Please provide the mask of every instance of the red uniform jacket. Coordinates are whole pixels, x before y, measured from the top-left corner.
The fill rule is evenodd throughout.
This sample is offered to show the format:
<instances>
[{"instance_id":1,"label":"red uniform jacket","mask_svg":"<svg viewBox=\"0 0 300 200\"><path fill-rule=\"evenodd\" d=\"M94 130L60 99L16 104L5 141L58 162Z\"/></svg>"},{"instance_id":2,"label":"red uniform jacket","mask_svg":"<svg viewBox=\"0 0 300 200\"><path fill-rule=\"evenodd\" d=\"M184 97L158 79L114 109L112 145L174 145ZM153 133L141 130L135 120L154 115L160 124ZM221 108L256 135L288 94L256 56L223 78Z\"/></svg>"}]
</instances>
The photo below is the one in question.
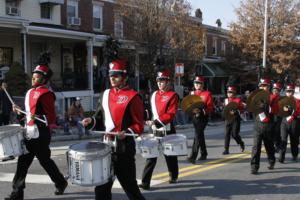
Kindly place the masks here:
<instances>
[{"instance_id":1,"label":"red uniform jacket","mask_svg":"<svg viewBox=\"0 0 300 200\"><path fill-rule=\"evenodd\" d=\"M191 95L196 95L201 97L201 98L204 102L206 106L205 108L205 112L208 113L212 113L214 108L214 105L212 96L210 91L198 90L196 90L191 92Z\"/></svg>"},{"instance_id":2,"label":"red uniform jacket","mask_svg":"<svg viewBox=\"0 0 300 200\"><path fill-rule=\"evenodd\" d=\"M44 116L45 114L48 125L55 124L56 122L55 103L54 105L55 100L55 96L53 92L49 90L46 86L38 86L40 87L30 89L26 94L25 99L25 108L26 112L30 112L32 116L33 115L37 115L41 119L43 114ZM30 115L26 115L27 121L27 125L32 125L37 122L35 121L37 120L32 120ZM42 109L38 109L38 104L40 104Z\"/></svg>"},{"instance_id":3,"label":"red uniform jacket","mask_svg":"<svg viewBox=\"0 0 300 200\"><path fill-rule=\"evenodd\" d=\"M279 107L278 102L280 98L280 95L276 94L271 94L270 97L270 107L271 111L270 109L270 114L275 115L277 115L279 111Z\"/></svg>"},{"instance_id":4,"label":"red uniform jacket","mask_svg":"<svg viewBox=\"0 0 300 200\"><path fill-rule=\"evenodd\" d=\"M179 98L177 94L173 91L168 91L164 92L159 90L153 93L151 99L151 107L153 115L154 124L155 124L157 128L166 127L167 127L167 130L170 130L170 124L173 120L176 114L178 108Z\"/></svg>"},{"instance_id":5,"label":"red uniform jacket","mask_svg":"<svg viewBox=\"0 0 300 200\"><path fill-rule=\"evenodd\" d=\"M239 106L239 110L241 114L242 113L244 112L244 106L242 101L241 98L237 97L233 97L229 98L226 98L224 101L225 107L228 103L232 102L236 102Z\"/></svg>"},{"instance_id":6,"label":"red uniform jacket","mask_svg":"<svg viewBox=\"0 0 300 200\"><path fill-rule=\"evenodd\" d=\"M121 89L114 89L116 88L109 89L104 91L102 98L100 98L100 105L93 119L92 123L92 127L87 127L93 129L96 125L96 129L103 130L104 127L107 132L114 131L124 131L139 134L143 132L144 125L143 114L144 109L143 107L143 103L140 97L137 92L133 90L128 87L125 87Z\"/></svg>"}]
</instances>

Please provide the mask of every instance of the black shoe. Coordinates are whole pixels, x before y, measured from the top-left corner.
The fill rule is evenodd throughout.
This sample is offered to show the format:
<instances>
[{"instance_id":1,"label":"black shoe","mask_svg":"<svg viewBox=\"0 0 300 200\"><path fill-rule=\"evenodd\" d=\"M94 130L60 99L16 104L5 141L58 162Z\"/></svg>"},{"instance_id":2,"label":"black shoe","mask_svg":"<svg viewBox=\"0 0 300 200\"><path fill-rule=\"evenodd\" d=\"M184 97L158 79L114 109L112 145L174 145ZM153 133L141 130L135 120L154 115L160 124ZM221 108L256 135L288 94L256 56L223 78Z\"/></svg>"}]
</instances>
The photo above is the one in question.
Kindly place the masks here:
<instances>
[{"instance_id":1,"label":"black shoe","mask_svg":"<svg viewBox=\"0 0 300 200\"><path fill-rule=\"evenodd\" d=\"M241 152L244 152L245 148L244 142L243 141L240 145Z\"/></svg>"},{"instance_id":2,"label":"black shoe","mask_svg":"<svg viewBox=\"0 0 300 200\"><path fill-rule=\"evenodd\" d=\"M177 178L171 178L170 180L169 178L169 183L172 184L176 184L178 182Z\"/></svg>"},{"instance_id":3,"label":"black shoe","mask_svg":"<svg viewBox=\"0 0 300 200\"><path fill-rule=\"evenodd\" d=\"M224 150L222 154L224 155L228 155L229 154L229 150Z\"/></svg>"},{"instance_id":4,"label":"black shoe","mask_svg":"<svg viewBox=\"0 0 300 200\"><path fill-rule=\"evenodd\" d=\"M278 162L283 163L284 163L284 159L282 158L278 158Z\"/></svg>"},{"instance_id":5,"label":"black shoe","mask_svg":"<svg viewBox=\"0 0 300 200\"><path fill-rule=\"evenodd\" d=\"M187 160L188 161L192 163L193 164L197 163L196 162L195 159L194 159L190 157L188 157Z\"/></svg>"},{"instance_id":6,"label":"black shoe","mask_svg":"<svg viewBox=\"0 0 300 200\"><path fill-rule=\"evenodd\" d=\"M268 167L269 170L273 170L274 168L275 163L270 163Z\"/></svg>"},{"instance_id":7,"label":"black shoe","mask_svg":"<svg viewBox=\"0 0 300 200\"><path fill-rule=\"evenodd\" d=\"M251 169L251 174L255 174L254 175L258 174L258 169Z\"/></svg>"},{"instance_id":8,"label":"black shoe","mask_svg":"<svg viewBox=\"0 0 300 200\"><path fill-rule=\"evenodd\" d=\"M201 155L201 157L197 159L200 160L206 160L207 159L207 155Z\"/></svg>"},{"instance_id":9,"label":"black shoe","mask_svg":"<svg viewBox=\"0 0 300 200\"><path fill-rule=\"evenodd\" d=\"M55 194L56 195L60 195L64 194L64 192L67 186L68 186L68 182L66 181L64 185L60 187L56 187Z\"/></svg>"},{"instance_id":10,"label":"black shoe","mask_svg":"<svg viewBox=\"0 0 300 200\"><path fill-rule=\"evenodd\" d=\"M144 190L150 190L150 186L148 184L144 184L142 183L138 185L138 187L143 189Z\"/></svg>"},{"instance_id":11,"label":"black shoe","mask_svg":"<svg viewBox=\"0 0 300 200\"><path fill-rule=\"evenodd\" d=\"M292 161L297 161L297 156L293 156L292 159Z\"/></svg>"},{"instance_id":12,"label":"black shoe","mask_svg":"<svg viewBox=\"0 0 300 200\"><path fill-rule=\"evenodd\" d=\"M9 196L4 198L4 200L24 200L24 194L23 190L19 192L12 192Z\"/></svg>"}]
</instances>

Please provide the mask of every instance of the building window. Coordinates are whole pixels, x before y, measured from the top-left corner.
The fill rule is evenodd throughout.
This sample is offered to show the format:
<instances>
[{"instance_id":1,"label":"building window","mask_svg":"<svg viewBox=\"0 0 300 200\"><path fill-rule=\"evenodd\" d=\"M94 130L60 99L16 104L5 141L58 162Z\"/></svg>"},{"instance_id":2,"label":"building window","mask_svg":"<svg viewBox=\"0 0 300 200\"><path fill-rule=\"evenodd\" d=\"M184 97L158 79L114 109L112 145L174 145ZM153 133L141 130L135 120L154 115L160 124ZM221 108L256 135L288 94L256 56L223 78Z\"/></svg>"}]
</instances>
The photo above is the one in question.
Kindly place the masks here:
<instances>
[{"instance_id":1,"label":"building window","mask_svg":"<svg viewBox=\"0 0 300 200\"><path fill-rule=\"evenodd\" d=\"M6 5L6 14L12 16L20 16L19 3L18 1L8 0L5 1Z\"/></svg>"},{"instance_id":2,"label":"building window","mask_svg":"<svg viewBox=\"0 0 300 200\"><path fill-rule=\"evenodd\" d=\"M217 53L217 38L213 38L213 42L212 51L212 55L215 55L216 57Z\"/></svg>"},{"instance_id":3,"label":"building window","mask_svg":"<svg viewBox=\"0 0 300 200\"><path fill-rule=\"evenodd\" d=\"M123 26L123 21L122 16L118 13L116 13L114 17L114 34L116 38L122 38L124 37Z\"/></svg>"},{"instance_id":4,"label":"building window","mask_svg":"<svg viewBox=\"0 0 300 200\"><path fill-rule=\"evenodd\" d=\"M52 19L52 6L49 4L48 4L44 3L46 4L41 4L41 18L44 19Z\"/></svg>"},{"instance_id":5,"label":"building window","mask_svg":"<svg viewBox=\"0 0 300 200\"><path fill-rule=\"evenodd\" d=\"M101 5L96 5L98 4L94 5L93 6L93 28L98 30L102 30L103 22L103 6Z\"/></svg>"},{"instance_id":6,"label":"building window","mask_svg":"<svg viewBox=\"0 0 300 200\"><path fill-rule=\"evenodd\" d=\"M78 17L78 1L76 0L68 0L67 7L67 13L68 17Z\"/></svg>"},{"instance_id":7,"label":"building window","mask_svg":"<svg viewBox=\"0 0 300 200\"><path fill-rule=\"evenodd\" d=\"M0 47L0 67L8 66L10 67L12 63L13 59L13 49L11 48L4 47Z\"/></svg>"},{"instance_id":8,"label":"building window","mask_svg":"<svg viewBox=\"0 0 300 200\"><path fill-rule=\"evenodd\" d=\"M223 55L227 54L226 53L226 42L224 41L222 41L222 45L221 50Z\"/></svg>"}]
</instances>

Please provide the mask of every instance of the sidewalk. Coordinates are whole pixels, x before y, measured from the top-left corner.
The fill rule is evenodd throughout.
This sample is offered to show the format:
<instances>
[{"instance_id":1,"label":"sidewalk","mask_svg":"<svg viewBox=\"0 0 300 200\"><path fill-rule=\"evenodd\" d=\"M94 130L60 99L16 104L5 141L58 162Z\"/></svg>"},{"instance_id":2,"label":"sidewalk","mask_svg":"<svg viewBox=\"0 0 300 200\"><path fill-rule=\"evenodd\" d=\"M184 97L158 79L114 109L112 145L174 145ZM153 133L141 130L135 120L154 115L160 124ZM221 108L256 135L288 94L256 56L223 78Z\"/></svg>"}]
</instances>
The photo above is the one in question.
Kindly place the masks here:
<instances>
[{"instance_id":1,"label":"sidewalk","mask_svg":"<svg viewBox=\"0 0 300 200\"><path fill-rule=\"evenodd\" d=\"M52 142L63 141L69 141L76 140L80 140L80 139L79 135L75 134L71 134L67 135L66 133L60 132L58 133L54 133L52 136ZM213 122L209 122L207 127L206 130L214 129L224 125L224 121L215 121ZM97 133L93 133L89 135L83 135L81 138L81 140L92 139L98 139L103 135L98 133ZM193 124L189 123L190 124L181 125L175 128L179 131L186 129L193 129ZM249 121L242 121L242 124L245 124L253 122L252 120L247 120ZM148 126L145 126L144 130L144 134L148 132L149 128Z\"/></svg>"}]
</instances>

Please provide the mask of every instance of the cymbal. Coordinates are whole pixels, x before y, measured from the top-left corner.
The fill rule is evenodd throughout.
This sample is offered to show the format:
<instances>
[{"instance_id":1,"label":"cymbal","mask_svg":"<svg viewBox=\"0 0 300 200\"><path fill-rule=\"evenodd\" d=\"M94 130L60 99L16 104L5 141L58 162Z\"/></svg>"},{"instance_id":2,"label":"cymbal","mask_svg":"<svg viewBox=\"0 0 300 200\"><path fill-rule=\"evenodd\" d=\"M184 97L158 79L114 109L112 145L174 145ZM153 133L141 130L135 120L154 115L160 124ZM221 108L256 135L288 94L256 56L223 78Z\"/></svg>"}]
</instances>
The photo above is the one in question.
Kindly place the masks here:
<instances>
[{"instance_id":1,"label":"cymbal","mask_svg":"<svg viewBox=\"0 0 300 200\"><path fill-rule=\"evenodd\" d=\"M229 103L225 106L223 111L224 113L224 118L228 121L232 121L235 117L235 115L233 115L229 112L233 110L238 110L239 106L239 104L235 102L231 102Z\"/></svg>"},{"instance_id":2,"label":"cymbal","mask_svg":"<svg viewBox=\"0 0 300 200\"><path fill-rule=\"evenodd\" d=\"M291 108L291 109L295 109L296 107L296 103L293 97L289 97L285 96L279 99L278 104L279 110L278 115L282 117L286 117L290 115L291 113L288 111L284 111L284 107L287 106Z\"/></svg>"},{"instance_id":3,"label":"cymbal","mask_svg":"<svg viewBox=\"0 0 300 200\"><path fill-rule=\"evenodd\" d=\"M258 92L262 91L262 89L259 89L252 91L246 101L247 109L249 112L254 112L252 110L251 103L253 98Z\"/></svg>"},{"instance_id":4,"label":"cymbal","mask_svg":"<svg viewBox=\"0 0 300 200\"><path fill-rule=\"evenodd\" d=\"M267 105L271 104L270 103L270 93L268 91L262 90L258 92L257 92L252 99L251 103L250 101L250 106L252 110L253 113L255 114L259 114L261 112L261 108L259 106L262 102L266 104Z\"/></svg>"},{"instance_id":5,"label":"cymbal","mask_svg":"<svg viewBox=\"0 0 300 200\"><path fill-rule=\"evenodd\" d=\"M184 97L181 103L181 107L184 112L189 115L190 115L194 114L192 113L193 109L198 108L202 109L204 107L204 103L201 98L200 96L194 95L189 95L185 97Z\"/></svg>"}]
</instances>

